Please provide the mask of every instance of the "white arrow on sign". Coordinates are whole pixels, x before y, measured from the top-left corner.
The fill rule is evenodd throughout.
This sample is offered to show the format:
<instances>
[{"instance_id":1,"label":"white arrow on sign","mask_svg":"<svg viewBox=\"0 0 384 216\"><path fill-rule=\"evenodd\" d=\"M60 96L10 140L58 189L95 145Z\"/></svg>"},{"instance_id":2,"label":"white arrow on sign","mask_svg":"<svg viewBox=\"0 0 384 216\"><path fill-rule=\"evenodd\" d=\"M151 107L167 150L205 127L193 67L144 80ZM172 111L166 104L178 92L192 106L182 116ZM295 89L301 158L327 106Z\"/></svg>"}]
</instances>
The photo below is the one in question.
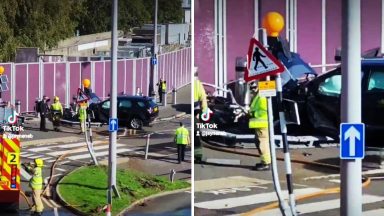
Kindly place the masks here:
<instances>
[{"instance_id":1,"label":"white arrow on sign","mask_svg":"<svg viewBox=\"0 0 384 216\"><path fill-rule=\"evenodd\" d=\"M360 132L353 126L351 126L345 133L344 140L350 139L349 140L349 156L352 157L356 155L355 144L355 139L361 140L360 139Z\"/></svg>"},{"instance_id":2,"label":"white arrow on sign","mask_svg":"<svg viewBox=\"0 0 384 216\"><path fill-rule=\"evenodd\" d=\"M114 129L116 124L116 120L111 120L110 124L112 125L112 129Z\"/></svg>"}]
</instances>

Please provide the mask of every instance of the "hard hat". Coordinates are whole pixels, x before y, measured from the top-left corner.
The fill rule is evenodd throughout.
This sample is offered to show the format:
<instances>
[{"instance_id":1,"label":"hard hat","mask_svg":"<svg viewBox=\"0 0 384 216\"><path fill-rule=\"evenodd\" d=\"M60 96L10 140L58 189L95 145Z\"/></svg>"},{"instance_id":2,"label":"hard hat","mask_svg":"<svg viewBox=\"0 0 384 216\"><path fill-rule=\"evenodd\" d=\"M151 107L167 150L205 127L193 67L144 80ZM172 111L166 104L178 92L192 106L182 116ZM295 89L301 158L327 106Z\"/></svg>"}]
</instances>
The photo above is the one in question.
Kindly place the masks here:
<instances>
[{"instance_id":1,"label":"hard hat","mask_svg":"<svg viewBox=\"0 0 384 216\"><path fill-rule=\"evenodd\" d=\"M257 88L258 86L258 85L257 81L254 81L250 83L250 88L252 89L253 88Z\"/></svg>"},{"instance_id":2,"label":"hard hat","mask_svg":"<svg viewBox=\"0 0 384 216\"><path fill-rule=\"evenodd\" d=\"M39 167L43 167L44 165L44 163L42 159L40 158L36 158L35 161L36 166Z\"/></svg>"},{"instance_id":3,"label":"hard hat","mask_svg":"<svg viewBox=\"0 0 384 216\"><path fill-rule=\"evenodd\" d=\"M83 85L85 88L89 88L89 87L91 83L92 82L88 79L84 79L83 81Z\"/></svg>"},{"instance_id":4,"label":"hard hat","mask_svg":"<svg viewBox=\"0 0 384 216\"><path fill-rule=\"evenodd\" d=\"M57 96L55 96L54 99L54 101L59 101L59 97Z\"/></svg>"}]
</instances>

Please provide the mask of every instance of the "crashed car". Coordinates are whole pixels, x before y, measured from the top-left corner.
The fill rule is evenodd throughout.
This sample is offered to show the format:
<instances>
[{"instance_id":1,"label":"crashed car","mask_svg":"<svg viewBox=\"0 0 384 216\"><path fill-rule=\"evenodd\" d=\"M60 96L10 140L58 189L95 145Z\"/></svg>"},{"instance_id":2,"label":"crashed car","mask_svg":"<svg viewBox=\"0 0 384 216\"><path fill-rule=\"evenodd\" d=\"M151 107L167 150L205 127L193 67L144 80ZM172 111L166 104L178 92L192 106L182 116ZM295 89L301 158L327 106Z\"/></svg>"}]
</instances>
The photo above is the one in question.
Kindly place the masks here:
<instances>
[{"instance_id":1,"label":"crashed car","mask_svg":"<svg viewBox=\"0 0 384 216\"><path fill-rule=\"evenodd\" d=\"M339 67L331 71L299 85L286 96L294 100L298 103L300 116L304 121L303 127L309 126L316 130L337 140L339 139L340 112L341 84L341 68ZM374 140L379 140L384 137L384 115L381 114L384 112L384 58L373 58L371 59L363 59L361 66L361 81L362 93L361 97L362 101L362 122L365 123L366 139L369 145L373 146L377 144Z\"/></svg>"}]
</instances>

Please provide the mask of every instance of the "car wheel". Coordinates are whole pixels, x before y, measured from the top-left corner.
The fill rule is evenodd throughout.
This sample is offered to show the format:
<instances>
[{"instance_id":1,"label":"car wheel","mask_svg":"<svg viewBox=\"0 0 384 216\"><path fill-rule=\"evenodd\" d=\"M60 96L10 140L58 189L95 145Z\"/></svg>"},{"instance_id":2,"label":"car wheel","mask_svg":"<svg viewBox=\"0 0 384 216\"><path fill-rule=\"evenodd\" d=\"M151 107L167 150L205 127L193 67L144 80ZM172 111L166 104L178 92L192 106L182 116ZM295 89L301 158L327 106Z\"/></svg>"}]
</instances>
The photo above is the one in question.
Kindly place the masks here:
<instances>
[{"instance_id":1,"label":"car wheel","mask_svg":"<svg viewBox=\"0 0 384 216\"><path fill-rule=\"evenodd\" d=\"M130 120L129 125L132 129L141 129L143 125L143 121L139 118L138 117L134 117Z\"/></svg>"}]
</instances>

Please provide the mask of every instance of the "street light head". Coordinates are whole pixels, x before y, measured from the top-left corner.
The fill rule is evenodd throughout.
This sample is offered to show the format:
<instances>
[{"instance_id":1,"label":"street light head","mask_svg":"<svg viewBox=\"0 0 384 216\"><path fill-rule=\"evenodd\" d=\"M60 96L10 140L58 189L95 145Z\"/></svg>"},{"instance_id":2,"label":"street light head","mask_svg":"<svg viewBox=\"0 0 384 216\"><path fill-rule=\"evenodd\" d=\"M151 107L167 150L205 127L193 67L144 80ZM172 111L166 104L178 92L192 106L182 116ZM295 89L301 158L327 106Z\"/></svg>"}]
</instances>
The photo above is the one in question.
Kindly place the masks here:
<instances>
[{"instance_id":1,"label":"street light head","mask_svg":"<svg viewBox=\"0 0 384 216\"><path fill-rule=\"evenodd\" d=\"M5 70L3 66L0 66L0 75L2 75L3 74Z\"/></svg>"},{"instance_id":2,"label":"street light head","mask_svg":"<svg viewBox=\"0 0 384 216\"><path fill-rule=\"evenodd\" d=\"M279 34L284 27L284 19L282 15L280 13L276 12L269 12L263 17L262 26L267 30L268 36L274 37L278 37L279 35Z\"/></svg>"},{"instance_id":3,"label":"street light head","mask_svg":"<svg viewBox=\"0 0 384 216\"><path fill-rule=\"evenodd\" d=\"M85 88L89 88L89 87L91 83L89 79L84 79L83 81L83 85Z\"/></svg>"}]
</instances>

